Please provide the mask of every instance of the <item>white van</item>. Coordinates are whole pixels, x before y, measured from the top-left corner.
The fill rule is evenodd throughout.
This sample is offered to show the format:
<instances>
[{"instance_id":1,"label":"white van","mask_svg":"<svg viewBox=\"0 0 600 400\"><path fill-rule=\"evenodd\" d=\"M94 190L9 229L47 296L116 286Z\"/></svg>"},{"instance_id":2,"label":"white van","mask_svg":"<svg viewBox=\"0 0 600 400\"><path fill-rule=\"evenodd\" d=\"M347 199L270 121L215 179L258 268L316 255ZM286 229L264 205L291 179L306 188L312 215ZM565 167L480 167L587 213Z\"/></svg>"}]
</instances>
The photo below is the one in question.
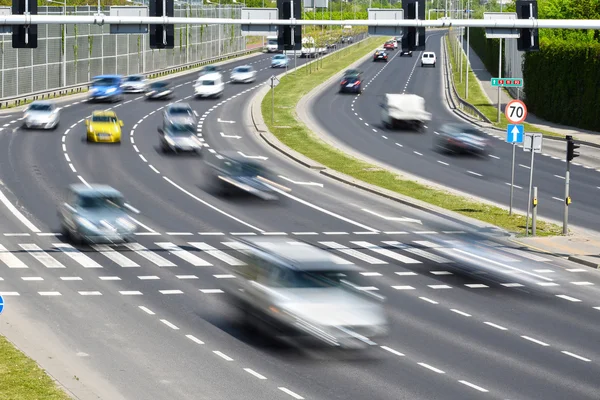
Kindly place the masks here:
<instances>
[{"instance_id":1,"label":"white van","mask_svg":"<svg viewBox=\"0 0 600 400\"><path fill-rule=\"evenodd\" d=\"M221 73L211 73L199 77L194 86L194 92L196 97L213 97L217 98L221 96L224 91L224 84Z\"/></svg>"},{"instance_id":2,"label":"white van","mask_svg":"<svg viewBox=\"0 0 600 400\"><path fill-rule=\"evenodd\" d=\"M265 39L267 40L266 45L266 49L268 53L277 52L278 50L278 37L276 36L269 36Z\"/></svg>"},{"instance_id":3,"label":"white van","mask_svg":"<svg viewBox=\"0 0 600 400\"><path fill-rule=\"evenodd\" d=\"M383 124L387 129L402 128L411 128L421 132L425 130L425 123L431 120L432 115L425 110L425 101L422 97L412 94L386 94L380 104Z\"/></svg>"},{"instance_id":4,"label":"white van","mask_svg":"<svg viewBox=\"0 0 600 400\"><path fill-rule=\"evenodd\" d=\"M430 65L434 67L436 66L436 54L433 52L425 52L422 54L421 65L422 67L426 65Z\"/></svg>"}]
</instances>

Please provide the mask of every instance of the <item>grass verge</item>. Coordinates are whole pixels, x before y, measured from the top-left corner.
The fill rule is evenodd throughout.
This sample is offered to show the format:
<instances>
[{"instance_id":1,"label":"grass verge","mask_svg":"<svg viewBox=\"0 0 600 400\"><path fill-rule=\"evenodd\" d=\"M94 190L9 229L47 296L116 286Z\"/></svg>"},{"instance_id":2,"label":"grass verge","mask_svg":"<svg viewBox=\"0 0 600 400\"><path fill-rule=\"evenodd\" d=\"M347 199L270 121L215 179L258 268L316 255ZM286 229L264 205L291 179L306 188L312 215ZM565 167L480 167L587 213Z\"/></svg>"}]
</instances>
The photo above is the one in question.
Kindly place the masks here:
<instances>
[{"instance_id":1,"label":"grass verge","mask_svg":"<svg viewBox=\"0 0 600 400\"><path fill-rule=\"evenodd\" d=\"M282 78L275 91L274 123L271 123L271 95L266 95L262 102L261 110L268 128L281 142L311 159L320 163L327 167L368 183L471 217L487 222L519 234L525 234L525 217L521 215L509 215L506 210L470 200L405 179L398 175L352 157L322 141L303 124L296 119L295 108L300 99L317 86L341 70L346 68L358 59L381 45L382 38L370 38L322 60L320 68L308 73L308 69L304 68L297 71L296 75L301 75L300 79L293 73ZM561 231L559 226L538 220L536 233L540 236L558 235Z\"/></svg>"},{"instance_id":2,"label":"grass verge","mask_svg":"<svg viewBox=\"0 0 600 400\"><path fill-rule=\"evenodd\" d=\"M509 123L504 114L502 112L499 124L497 121L497 107L492 104L481 87L472 69L469 69L469 82L468 89L469 97L467 101L474 106L491 121L494 126L501 129L506 129ZM464 78L461 83L460 68L460 62L455 59L455 48L451 46L449 38L446 35L445 41L452 67L454 86L463 100L465 95L466 80ZM527 123L523 123L526 132L539 132L546 136L564 138L564 135L544 130L536 126ZM466 57L462 57L462 64L463 72L467 67L467 62Z\"/></svg>"},{"instance_id":3,"label":"grass verge","mask_svg":"<svg viewBox=\"0 0 600 400\"><path fill-rule=\"evenodd\" d=\"M65 392L58 388L52 379L32 360L18 350L2 336L0 336L0 399L21 400L43 399L46 400L67 400L71 398Z\"/></svg>"}]
</instances>

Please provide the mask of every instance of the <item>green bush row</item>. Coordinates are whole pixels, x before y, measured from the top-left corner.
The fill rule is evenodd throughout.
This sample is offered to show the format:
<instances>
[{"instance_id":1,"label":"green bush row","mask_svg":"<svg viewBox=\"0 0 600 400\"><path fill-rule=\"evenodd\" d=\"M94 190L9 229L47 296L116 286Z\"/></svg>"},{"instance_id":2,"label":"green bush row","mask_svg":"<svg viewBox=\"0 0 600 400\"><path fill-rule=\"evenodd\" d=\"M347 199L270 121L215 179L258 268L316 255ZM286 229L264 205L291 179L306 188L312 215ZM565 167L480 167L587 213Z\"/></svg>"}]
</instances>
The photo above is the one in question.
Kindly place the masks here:
<instances>
[{"instance_id":1,"label":"green bush row","mask_svg":"<svg viewBox=\"0 0 600 400\"><path fill-rule=\"evenodd\" d=\"M470 37L470 46L477 54L484 64L486 68L492 76L498 77L499 56L499 39L486 39L484 28L471 28L469 33Z\"/></svg>"}]
</instances>

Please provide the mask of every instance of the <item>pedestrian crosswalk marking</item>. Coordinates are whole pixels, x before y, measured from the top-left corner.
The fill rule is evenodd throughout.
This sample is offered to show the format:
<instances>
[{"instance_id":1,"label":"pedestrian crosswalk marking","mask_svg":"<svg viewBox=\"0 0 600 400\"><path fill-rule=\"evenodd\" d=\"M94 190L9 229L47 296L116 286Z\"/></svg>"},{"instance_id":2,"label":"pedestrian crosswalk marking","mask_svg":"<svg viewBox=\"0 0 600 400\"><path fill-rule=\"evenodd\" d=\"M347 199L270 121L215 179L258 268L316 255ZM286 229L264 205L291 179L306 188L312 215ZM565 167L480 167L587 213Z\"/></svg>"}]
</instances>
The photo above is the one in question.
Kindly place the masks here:
<instances>
[{"instance_id":1,"label":"pedestrian crosswalk marking","mask_svg":"<svg viewBox=\"0 0 600 400\"><path fill-rule=\"evenodd\" d=\"M13 254L7 250L4 246L0 245L0 260L6 264L9 268L20 268L25 269L29 267L19 259Z\"/></svg>"},{"instance_id":2,"label":"pedestrian crosswalk marking","mask_svg":"<svg viewBox=\"0 0 600 400\"><path fill-rule=\"evenodd\" d=\"M64 265L41 249L38 245L34 244L20 244L19 246L26 251L47 268L66 268Z\"/></svg>"},{"instance_id":3,"label":"pedestrian crosswalk marking","mask_svg":"<svg viewBox=\"0 0 600 400\"><path fill-rule=\"evenodd\" d=\"M319 243L329 248L337 250L343 253L359 259L370 264L388 264L387 262L368 255L359 251L349 248L336 242L324 241Z\"/></svg>"},{"instance_id":4,"label":"pedestrian crosswalk marking","mask_svg":"<svg viewBox=\"0 0 600 400\"><path fill-rule=\"evenodd\" d=\"M85 268L104 268L95 261L84 254L72 246L68 244L62 243L53 243L52 245L60 250Z\"/></svg>"},{"instance_id":5,"label":"pedestrian crosswalk marking","mask_svg":"<svg viewBox=\"0 0 600 400\"><path fill-rule=\"evenodd\" d=\"M191 264L196 267L205 266L212 266L212 264L186 250L185 250L171 242L156 242L156 246L157 245L165 250Z\"/></svg>"},{"instance_id":6,"label":"pedestrian crosswalk marking","mask_svg":"<svg viewBox=\"0 0 600 400\"><path fill-rule=\"evenodd\" d=\"M176 265L163 257L149 250L140 244L138 243L126 243L125 246L139 255L156 265L160 267L176 267Z\"/></svg>"},{"instance_id":7,"label":"pedestrian crosswalk marking","mask_svg":"<svg viewBox=\"0 0 600 400\"><path fill-rule=\"evenodd\" d=\"M131 260L119 252L107 245L93 245L92 247L101 254L105 256L117 264L122 267L140 267L140 265Z\"/></svg>"}]
</instances>

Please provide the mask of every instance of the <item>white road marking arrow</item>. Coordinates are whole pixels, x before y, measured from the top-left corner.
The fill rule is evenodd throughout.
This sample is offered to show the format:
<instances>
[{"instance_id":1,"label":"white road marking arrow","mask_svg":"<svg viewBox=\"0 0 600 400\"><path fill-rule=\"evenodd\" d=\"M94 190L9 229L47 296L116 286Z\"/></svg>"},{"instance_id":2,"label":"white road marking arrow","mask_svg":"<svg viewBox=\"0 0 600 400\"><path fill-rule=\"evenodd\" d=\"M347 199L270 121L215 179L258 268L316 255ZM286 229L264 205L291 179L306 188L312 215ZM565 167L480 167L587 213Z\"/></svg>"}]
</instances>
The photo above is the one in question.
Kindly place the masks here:
<instances>
[{"instance_id":1,"label":"white road marking arrow","mask_svg":"<svg viewBox=\"0 0 600 400\"><path fill-rule=\"evenodd\" d=\"M292 183L300 185L307 185L324 187L324 185L320 183L312 182L301 182L295 181L291 179L281 175L277 175L281 178Z\"/></svg>"},{"instance_id":2,"label":"white road marking arrow","mask_svg":"<svg viewBox=\"0 0 600 400\"><path fill-rule=\"evenodd\" d=\"M220 132L220 135L225 138L228 138L241 139L241 136L231 135L227 135L222 132Z\"/></svg>"},{"instance_id":3,"label":"white road marking arrow","mask_svg":"<svg viewBox=\"0 0 600 400\"><path fill-rule=\"evenodd\" d=\"M384 216L374 212L367 209L363 209L361 210L371 214L379 217L389 221L408 222L412 222L420 224L422 224L421 220L403 217L390 217Z\"/></svg>"},{"instance_id":4,"label":"white road marking arrow","mask_svg":"<svg viewBox=\"0 0 600 400\"><path fill-rule=\"evenodd\" d=\"M228 123L233 124L236 122L234 121L230 121L222 120L219 118L218 117L218 122L224 123Z\"/></svg>"},{"instance_id":5,"label":"white road marking arrow","mask_svg":"<svg viewBox=\"0 0 600 400\"><path fill-rule=\"evenodd\" d=\"M239 151L238 150L238 154L239 154L246 158L254 159L267 160L268 158L269 157L259 156L249 156L244 154L243 152Z\"/></svg>"}]
</instances>

